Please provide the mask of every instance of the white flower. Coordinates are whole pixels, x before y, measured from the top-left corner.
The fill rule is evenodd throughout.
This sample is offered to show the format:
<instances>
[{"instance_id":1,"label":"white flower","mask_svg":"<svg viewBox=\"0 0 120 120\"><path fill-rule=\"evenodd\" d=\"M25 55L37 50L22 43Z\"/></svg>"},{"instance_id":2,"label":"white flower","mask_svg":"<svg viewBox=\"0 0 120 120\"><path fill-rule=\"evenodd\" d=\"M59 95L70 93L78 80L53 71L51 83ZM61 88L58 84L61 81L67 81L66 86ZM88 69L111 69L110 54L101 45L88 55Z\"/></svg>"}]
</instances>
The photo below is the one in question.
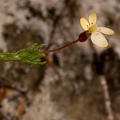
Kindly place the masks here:
<instances>
[{"instance_id":1,"label":"white flower","mask_svg":"<svg viewBox=\"0 0 120 120\"><path fill-rule=\"evenodd\" d=\"M84 18L82 17L80 20L80 24L83 29L87 32L91 34L91 39L93 43L100 47L107 47L108 45L108 43L106 39L103 35L104 34L110 35L114 34L114 31L111 29L104 27L97 27L96 23L97 17L96 18L96 13L91 13L89 16L89 22Z\"/></svg>"}]
</instances>

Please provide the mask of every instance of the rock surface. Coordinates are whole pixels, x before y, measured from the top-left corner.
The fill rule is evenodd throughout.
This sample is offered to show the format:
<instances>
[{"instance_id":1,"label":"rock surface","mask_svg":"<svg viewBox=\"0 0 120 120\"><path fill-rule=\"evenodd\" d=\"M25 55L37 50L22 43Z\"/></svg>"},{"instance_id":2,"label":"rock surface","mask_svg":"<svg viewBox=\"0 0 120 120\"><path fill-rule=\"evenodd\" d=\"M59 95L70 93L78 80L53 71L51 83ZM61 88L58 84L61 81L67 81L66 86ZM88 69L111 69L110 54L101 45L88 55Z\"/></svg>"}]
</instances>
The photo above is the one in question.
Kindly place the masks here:
<instances>
[{"instance_id":1,"label":"rock surface","mask_svg":"<svg viewBox=\"0 0 120 120\"><path fill-rule=\"evenodd\" d=\"M119 75L120 67L120 23L120 13L119 15L120 7L120 1L118 0L56 0L0 0L0 48L1 52L15 52L15 51L26 47L36 42L37 44L45 43L44 50L53 49L60 47L77 39L80 33L83 31L79 24L79 19L84 16L87 20L90 12L95 12L97 15L97 26L104 26L111 28L115 31L115 35L111 36L106 36L109 42L109 47L104 49L93 45L95 49L97 54L96 58L94 58L92 49L91 48L91 40L81 43L79 42L69 47L58 52L48 54L49 59L53 62L54 66L55 67L51 67L47 64L42 66L38 66L26 67L17 62L12 62L0 63L0 70L1 74L0 79L0 94L4 93L0 99L1 108L0 109L0 119L15 120L21 119L22 120L92 120L107 120L107 115L104 103L103 91L98 78L99 76L95 67L97 67L102 70L107 80L108 85L110 94L112 107L114 116L116 120L120 120L120 73ZM98 60L96 65L96 60Z\"/></svg>"}]
</instances>

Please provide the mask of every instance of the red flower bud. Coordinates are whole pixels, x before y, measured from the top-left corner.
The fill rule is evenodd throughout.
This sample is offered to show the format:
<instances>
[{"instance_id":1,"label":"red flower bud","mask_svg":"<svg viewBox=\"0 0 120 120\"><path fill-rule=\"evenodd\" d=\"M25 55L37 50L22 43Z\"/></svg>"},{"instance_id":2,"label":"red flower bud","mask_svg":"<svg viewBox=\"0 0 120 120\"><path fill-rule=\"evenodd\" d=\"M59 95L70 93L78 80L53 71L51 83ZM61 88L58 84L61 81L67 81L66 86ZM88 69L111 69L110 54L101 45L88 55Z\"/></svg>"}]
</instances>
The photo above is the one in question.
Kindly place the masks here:
<instances>
[{"instance_id":1,"label":"red flower bud","mask_svg":"<svg viewBox=\"0 0 120 120\"><path fill-rule=\"evenodd\" d=\"M85 42L88 38L89 36L86 35L86 32L84 32L80 34L79 37L79 41L81 42Z\"/></svg>"}]
</instances>

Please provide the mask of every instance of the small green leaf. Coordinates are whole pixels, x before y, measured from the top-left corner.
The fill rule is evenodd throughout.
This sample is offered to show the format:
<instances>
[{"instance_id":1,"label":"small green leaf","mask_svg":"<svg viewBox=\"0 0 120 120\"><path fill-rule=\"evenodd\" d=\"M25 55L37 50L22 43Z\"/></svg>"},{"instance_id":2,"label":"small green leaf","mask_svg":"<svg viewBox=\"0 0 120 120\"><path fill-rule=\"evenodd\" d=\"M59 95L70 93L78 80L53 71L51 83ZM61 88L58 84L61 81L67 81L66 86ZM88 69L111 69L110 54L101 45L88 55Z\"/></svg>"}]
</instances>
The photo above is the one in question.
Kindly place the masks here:
<instances>
[{"instance_id":1,"label":"small green leaf","mask_svg":"<svg viewBox=\"0 0 120 120\"><path fill-rule=\"evenodd\" d=\"M11 61L9 60L13 61L17 61L25 65L25 66L38 65L42 65L46 63L47 62L43 62L43 60L41 63L41 58L42 58L46 55L42 53L41 54L37 54L39 53L39 49L43 47L45 45L43 44L37 45L37 43L35 43L26 48L18 51L14 53L0 53L0 61Z\"/></svg>"}]
</instances>

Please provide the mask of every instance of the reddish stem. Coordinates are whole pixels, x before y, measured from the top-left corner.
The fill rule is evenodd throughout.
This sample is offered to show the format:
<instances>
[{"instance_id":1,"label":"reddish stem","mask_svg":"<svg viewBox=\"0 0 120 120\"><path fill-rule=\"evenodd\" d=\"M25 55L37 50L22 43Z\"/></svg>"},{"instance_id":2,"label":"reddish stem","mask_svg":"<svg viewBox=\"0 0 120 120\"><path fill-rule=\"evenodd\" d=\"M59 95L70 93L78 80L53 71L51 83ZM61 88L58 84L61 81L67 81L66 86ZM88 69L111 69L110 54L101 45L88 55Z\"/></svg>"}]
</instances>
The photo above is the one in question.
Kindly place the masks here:
<instances>
[{"instance_id":1,"label":"reddish stem","mask_svg":"<svg viewBox=\"0 0 120 120\"><path fill-rule=\"evenodd\" d=\"M62 47L56 49L45 51L41 51L37 54L46 53L55 52L65 48L73 44L79 42L77 41L83 42L87 40L89 36L86 36L86 32L84 32L80 34L78 39Z\"/></svg>"},{"instance_id":2,"label":"reddish stem","mask_svg":"<svg viewBox=\"0 0 120 120\"><path fill-rule=\"evenodd\" d=\"M78 42L80 40L78 39L62 47L56 49L45 51L40 51L38 54L44 53L55 52L65 48L73 44Z\"/></svg>"}]
</instances>

